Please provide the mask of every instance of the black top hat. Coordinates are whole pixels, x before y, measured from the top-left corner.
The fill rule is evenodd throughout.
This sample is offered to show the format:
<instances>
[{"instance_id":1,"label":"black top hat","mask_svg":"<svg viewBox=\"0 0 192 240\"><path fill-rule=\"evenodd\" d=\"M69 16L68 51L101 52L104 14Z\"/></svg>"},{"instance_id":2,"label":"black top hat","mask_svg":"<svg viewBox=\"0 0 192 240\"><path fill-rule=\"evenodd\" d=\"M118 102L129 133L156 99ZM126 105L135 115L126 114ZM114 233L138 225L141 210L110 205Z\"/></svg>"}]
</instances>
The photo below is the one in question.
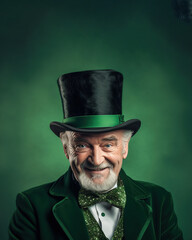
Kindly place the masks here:
<instances>
[{"instance_id":1,"label":"black top hat","mask_svg":"<svg viewBox=\"0 0 192 240\"><path fill-rule=\"evenodd\" d=\"M62 102L64 117L63 122L51 122L50 127L53 132L59 137L60 132L70 131L81 132L87 132L98 133L112 131L120 129L125 129L133 131L133 135L137 132L141 124L140 120L136 119L132 119L124 122L124 117L122 114L122 89L123 77L121 73L113 70L92 70L88 71L75 72L62 75L58 80L58 84Z\"/></svg>"}]
</instances>

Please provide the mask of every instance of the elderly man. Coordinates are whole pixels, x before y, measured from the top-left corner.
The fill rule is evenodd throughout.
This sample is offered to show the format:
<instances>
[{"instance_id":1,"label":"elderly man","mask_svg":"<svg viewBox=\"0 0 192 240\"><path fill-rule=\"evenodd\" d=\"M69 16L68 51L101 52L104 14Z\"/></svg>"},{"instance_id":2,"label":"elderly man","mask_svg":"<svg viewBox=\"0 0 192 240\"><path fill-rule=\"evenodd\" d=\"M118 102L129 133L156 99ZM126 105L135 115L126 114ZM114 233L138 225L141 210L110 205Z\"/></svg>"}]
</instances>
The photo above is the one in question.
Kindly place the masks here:
<instances>
[{"instance_id":1,"label":"elderly man","mask_svg":"<svg viewBox=\"0 0 192 240\"><path fill-rule=\"evenodd\" d=\"M183 239L182 233L177 224L177 220L174 210L171 194L161 187L150 183L133 180L126 175L122 168L123 159L127 157L130 138L140 129L140 121L136 119L124 121L122 113L122 84L123 78L121 73L111 70L99 70L97 71L86 71L64 74L59 78L58 83L63 106L64 116L63 122L52 122L50 126L53 132L61 138L65 155L70 164L69 170L55 182L27 190L17 195L17 209L10 223L9 232L9 239L13 240L61 240L65 239L76 240L101 240L112 239L117 240L121 239L138 240L170 240Z\"/></svg>"}]
</instances>

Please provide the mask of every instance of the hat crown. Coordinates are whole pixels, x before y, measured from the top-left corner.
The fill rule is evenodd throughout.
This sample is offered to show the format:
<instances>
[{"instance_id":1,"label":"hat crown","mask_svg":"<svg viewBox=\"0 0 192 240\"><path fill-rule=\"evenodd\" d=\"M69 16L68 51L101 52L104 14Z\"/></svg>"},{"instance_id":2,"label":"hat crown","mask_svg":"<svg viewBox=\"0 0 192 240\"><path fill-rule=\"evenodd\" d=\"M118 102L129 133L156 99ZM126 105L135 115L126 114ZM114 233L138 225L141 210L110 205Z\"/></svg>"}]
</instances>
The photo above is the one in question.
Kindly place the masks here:
<instances>
[{"instance_id":1,"label":"hat crown","mask_svg":"<svg viewBox=\"0 0 192 240\"><path fill-rule=\"evenodd\" d=\"M62 75L58 80L58 84L62 102L63 109L64 119L71 117L77 116L96 115L107 115L122 114L122 91L123 77L121 73L113 70L94 70L88 71L75 72Z\"/></svg>"}]
</instances>

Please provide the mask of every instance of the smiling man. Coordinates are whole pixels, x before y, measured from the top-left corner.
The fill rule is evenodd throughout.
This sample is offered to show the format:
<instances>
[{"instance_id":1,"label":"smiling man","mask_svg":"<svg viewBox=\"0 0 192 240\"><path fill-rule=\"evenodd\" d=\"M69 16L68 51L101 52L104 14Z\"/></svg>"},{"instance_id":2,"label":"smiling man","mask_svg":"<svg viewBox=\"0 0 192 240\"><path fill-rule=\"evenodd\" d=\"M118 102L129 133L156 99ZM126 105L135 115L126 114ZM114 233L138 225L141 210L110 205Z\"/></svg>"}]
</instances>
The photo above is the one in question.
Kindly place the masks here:
<instances>
[{"instance_id":1,"label":"smiling man","mask_svg":"<svg viewBox=\"0 0 192 240\"><path fill-rule=\"evenodd\" d=\"M73 172L76 179L80 184L84 188L88 190L97 191L102 192L107 191L113 187L117 181L118 176L122 166L122 161L127 157L128 149L128 143L131 137L131 131L118 130L107 133L93 134L82 134L75 132L71 132L61 133L60 136L62 140L65 154L69 161ZM127 136L125 140L125 132Z\"/></svg>"},{"instance_id":2,"label":"smiling man","mask_svg":"<svg viewBox=\"0 0 192 240\"><path fill-rule=\"evenodd\" d=\"M62 101L64 117L63 122L52 122L50 126L52 131L61 139L66 157L69 161L70 167L68 171L55 182L42 185L18 194L17 199L17 208L9 225L9 240L16 240L61 240L65 239L76 240L105 240L109 239L118 240L122 239L137 240L183 240L182 233L177 224L177 219L174 209L171 194L161 187L153 184L141 181L136 181L127 176L121 167L128 154L128 148L130 140L140 128L140 120L134 119L125 121L122 112L122 87L123 77L121 73L111 70L95 70L71 73L62 75L58 80L58 84Z\"/></svg>"}]
</instances>

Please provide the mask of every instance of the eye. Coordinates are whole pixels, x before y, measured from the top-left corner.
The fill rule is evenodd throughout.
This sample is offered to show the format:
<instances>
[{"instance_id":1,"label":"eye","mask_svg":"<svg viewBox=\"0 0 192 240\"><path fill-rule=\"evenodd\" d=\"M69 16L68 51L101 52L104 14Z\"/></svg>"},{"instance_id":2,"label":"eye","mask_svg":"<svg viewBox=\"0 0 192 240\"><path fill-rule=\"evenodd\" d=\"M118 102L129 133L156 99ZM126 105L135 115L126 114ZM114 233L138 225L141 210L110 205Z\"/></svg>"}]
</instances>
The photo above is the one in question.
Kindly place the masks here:
<instances>
[{"instance_id":1,"label":"eye","mask_svg":"<svg viewBox=\"0 0 192 240\"><path fill-rule=\"evenodd\" d=\"M108 148L112 147L112 144L106 144L105 147Z\"/></svg>"},{"instance_id":2,"label":"eye","mask_svg":"<svg viewBox=\"0 0 192 240\"><path fill-rule=\"evenodd\" d=\"M87 145L82 144L78 144L77 146L76 144L76 148L82 149L87 147L85 146Z\"/></svg>"}]
</instances>

